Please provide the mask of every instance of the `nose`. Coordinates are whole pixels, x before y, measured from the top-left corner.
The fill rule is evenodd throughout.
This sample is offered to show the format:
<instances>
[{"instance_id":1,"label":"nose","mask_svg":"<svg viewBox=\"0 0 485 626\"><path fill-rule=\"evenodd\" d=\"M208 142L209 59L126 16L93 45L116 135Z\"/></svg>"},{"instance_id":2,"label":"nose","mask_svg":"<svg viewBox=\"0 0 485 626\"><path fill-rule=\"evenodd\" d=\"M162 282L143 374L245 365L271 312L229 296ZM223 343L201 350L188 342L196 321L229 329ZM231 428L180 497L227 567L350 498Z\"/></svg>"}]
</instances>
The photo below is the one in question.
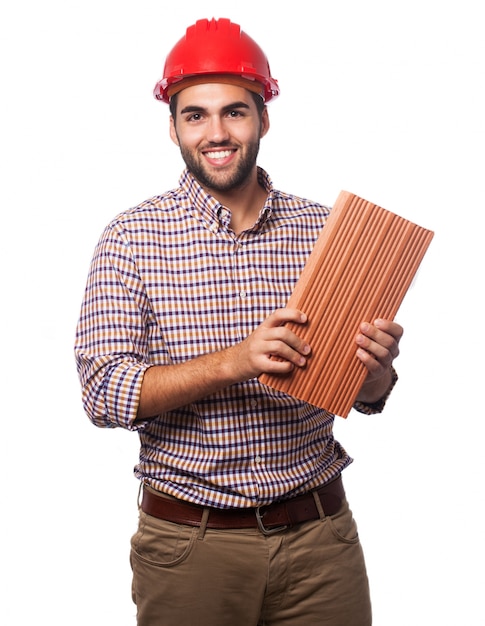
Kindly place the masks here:
<instances>
[{"instance_id":1,"label":"nose","mask_svg":"<svg viewBox=\"0 0 485 626\"><path fill-rule=\"evenodd\" d=\"M207 131L208 135L207 139L213 143L219 143L223 142L227 140L229 136L227 129L224 123L224 119L217 115L213 115L210 119Z\"/></svg>"}]
</instances>

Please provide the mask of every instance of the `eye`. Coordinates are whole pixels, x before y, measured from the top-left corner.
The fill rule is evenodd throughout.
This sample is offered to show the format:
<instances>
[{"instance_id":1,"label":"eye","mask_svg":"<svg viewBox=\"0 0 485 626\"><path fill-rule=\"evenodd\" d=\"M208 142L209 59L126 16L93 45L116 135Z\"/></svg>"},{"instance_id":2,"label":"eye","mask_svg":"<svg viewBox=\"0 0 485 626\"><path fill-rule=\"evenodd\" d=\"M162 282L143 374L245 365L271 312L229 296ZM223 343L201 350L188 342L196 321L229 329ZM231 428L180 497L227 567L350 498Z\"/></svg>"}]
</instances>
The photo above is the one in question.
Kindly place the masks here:
<instances>
[{"instance_id":1,"label":"eye","mask_svg":"<svg viewBox=\"0 0 485 626\"><path fill-rule=\"evenodd\" d=\"M243 116L243 113L239 110L230 110L228 113L228 117L233 118L237 118Z\"/></svg>"}]
</instances>

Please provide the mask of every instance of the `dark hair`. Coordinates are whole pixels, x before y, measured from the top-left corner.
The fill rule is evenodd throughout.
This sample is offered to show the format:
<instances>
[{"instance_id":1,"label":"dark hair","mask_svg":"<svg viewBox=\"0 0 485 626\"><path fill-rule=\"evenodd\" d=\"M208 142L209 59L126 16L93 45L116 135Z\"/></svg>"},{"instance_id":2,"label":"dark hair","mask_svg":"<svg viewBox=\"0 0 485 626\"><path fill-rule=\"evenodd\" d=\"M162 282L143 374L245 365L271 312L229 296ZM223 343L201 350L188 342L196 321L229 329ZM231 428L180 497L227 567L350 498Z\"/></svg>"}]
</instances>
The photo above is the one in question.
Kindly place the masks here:
<instances>
[{"instance_id":1,"label":"dark hair","mask_svg":"<svg viewBox=\"0 0 485 626\"><path fill-rule=\"evenodd\" d=\"M250 91L252 97L254 101L260 117L261 117L265 107L265 103L262 97L258 94ZM178 96L178 92L170 98L169 106L170 112L175 121L176 116L176 112Z\"/></svg>"}]
</instances>

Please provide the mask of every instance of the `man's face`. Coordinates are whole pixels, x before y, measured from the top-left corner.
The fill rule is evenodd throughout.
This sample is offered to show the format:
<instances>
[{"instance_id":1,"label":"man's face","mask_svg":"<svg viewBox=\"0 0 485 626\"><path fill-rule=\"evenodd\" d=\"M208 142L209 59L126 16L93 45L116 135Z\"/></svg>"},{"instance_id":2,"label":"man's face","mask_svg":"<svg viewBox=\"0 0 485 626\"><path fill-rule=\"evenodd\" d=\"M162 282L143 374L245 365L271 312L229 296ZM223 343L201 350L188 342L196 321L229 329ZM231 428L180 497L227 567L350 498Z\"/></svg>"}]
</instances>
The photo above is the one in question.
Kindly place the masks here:
<instances>
[{"instance_id":1,"label":"man's face","mask_svg":"<svg viewBox=\"0 0 485 626\"><path fill-rule=\"evenodd\" d=\"M182 156L189 170L207 191L226 192L244 186L255 172L260 138L265 135L269 127L268 115L265 108L261 119L251 93L242 87L224 84L212 84L208 83L189 87L178 93L176 120L171 118L170 130L171 138L180 148Z\"/></svg>"}]
</instances>

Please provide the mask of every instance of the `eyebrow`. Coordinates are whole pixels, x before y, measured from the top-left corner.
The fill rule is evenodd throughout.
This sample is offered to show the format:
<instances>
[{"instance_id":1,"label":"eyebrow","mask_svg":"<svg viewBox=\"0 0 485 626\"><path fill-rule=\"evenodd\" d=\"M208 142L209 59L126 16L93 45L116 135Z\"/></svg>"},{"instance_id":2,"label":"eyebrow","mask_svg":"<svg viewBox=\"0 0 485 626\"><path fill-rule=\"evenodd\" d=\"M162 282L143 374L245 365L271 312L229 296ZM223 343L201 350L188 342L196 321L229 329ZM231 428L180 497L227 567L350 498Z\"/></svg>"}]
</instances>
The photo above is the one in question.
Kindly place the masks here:
<instances>
[{"instance_id":1,"label":"eyebrow","mask_svg":"<svg viewBox=\"0 0 485 626\"><path fill-rule=\"evenodd\" d=\"M242 101L237 101L222 107L222 112L227 112L236 109L242 109L240 108L249 109L250 107L246 102ZM192 105L188 105L181 110L180 114L192 113L197 112L205 112L208 110L202 106Z\"/></svg>"}]
</instances>

